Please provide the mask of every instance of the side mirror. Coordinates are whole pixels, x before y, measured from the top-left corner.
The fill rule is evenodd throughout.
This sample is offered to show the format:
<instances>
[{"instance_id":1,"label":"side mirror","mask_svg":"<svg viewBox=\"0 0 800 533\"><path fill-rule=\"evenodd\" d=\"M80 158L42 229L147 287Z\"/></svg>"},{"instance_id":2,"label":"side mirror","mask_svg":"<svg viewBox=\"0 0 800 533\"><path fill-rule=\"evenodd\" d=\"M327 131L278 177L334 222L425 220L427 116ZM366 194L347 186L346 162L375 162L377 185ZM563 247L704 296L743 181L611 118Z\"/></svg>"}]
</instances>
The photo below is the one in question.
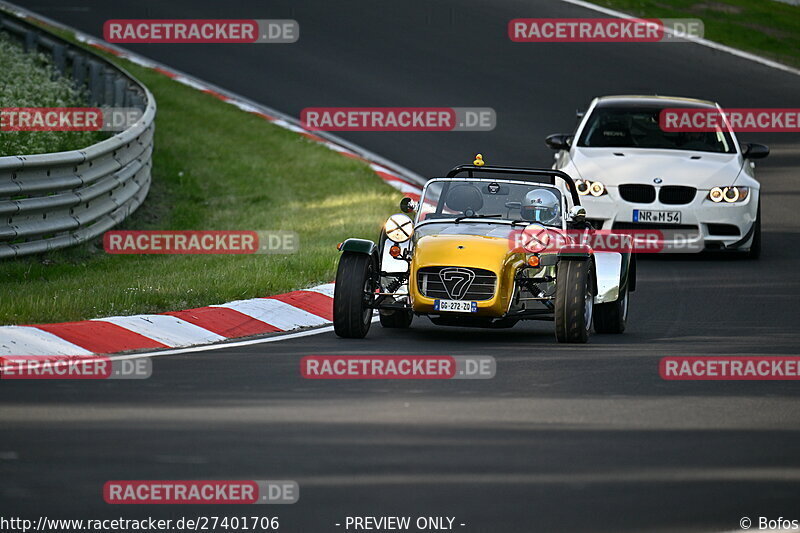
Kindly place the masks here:
<instances>
[{"instance_id":1,"label":"side mirror","mask_svg":"<svg viewBox=\"0 0 800 533\"><path fill-rule=\"evenodd\" d=\"M762 159L768 156L770 152L769 147L765 145L752 143L745 144L745 149L743 153L744 158L752 160L755 159Z\"/></svg>"},{"instance_id":2,"label":"side mirror","mask_svg":"<svg viewBox=\"0 0 800 533\"><path fill-rule=\"evenodd\" d=\"M572 135L564 134L552 134L545 139L545 142L548 147L555 150L569 150L572 140Z\"/></svg>"},{"instance_id":3,"label":"side mirror","mask_svg":"<svg viewBox=\"0 0 800 533\"><path fill-rule=\"evenodd\" d=\"M586 217L586 209L582 206L574 206L570 209L569 213L571 221L576 222L581 221L585 221Z\"/></svg>"},{"instance_id":4,"label":"side mirror","mask_svg":"<svg viewBox=\"0 0 800 533\"><path fill-rule=\"evenodd\" d=\"M417 208L417 204L412 199L408 197L404 197L400 203L400 208L403 213L414 213Z\"/></svg>"}]
</instances>

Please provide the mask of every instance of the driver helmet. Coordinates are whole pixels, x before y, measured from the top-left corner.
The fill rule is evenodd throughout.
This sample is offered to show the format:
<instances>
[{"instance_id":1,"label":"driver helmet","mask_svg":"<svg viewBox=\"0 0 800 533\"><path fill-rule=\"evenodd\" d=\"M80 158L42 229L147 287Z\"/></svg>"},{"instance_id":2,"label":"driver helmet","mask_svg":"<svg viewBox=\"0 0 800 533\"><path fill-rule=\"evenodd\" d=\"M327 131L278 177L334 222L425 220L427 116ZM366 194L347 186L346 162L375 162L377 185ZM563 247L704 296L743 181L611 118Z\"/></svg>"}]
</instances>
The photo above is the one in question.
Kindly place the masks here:
<instances>
[{"instance_id":1,"label":"driver helmet","mask_svg":"<svg viewBox=\"0 0 800 533\"><path fill-rule=\"evenodd\" d=\"M536 189L528 192L525 197L520 209L521 215L523 219L544 224L552 224L558 219L560 211L559 206L559 199L556 194L546 189Z\"/></svg>"}]
</instances>

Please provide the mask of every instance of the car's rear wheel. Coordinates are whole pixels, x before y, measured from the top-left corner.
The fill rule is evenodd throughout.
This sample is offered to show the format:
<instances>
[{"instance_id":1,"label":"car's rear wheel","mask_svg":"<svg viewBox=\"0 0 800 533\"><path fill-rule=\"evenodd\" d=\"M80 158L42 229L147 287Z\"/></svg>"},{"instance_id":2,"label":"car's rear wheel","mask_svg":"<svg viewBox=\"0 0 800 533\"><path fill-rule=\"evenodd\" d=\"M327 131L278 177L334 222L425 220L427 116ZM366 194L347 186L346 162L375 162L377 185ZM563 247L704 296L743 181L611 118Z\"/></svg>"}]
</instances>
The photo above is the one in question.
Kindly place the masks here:
<instances>
[{"instance_id":1,"label":"car's rear wheel","mask_svg":"<svg viewBox=\"0 0 800 533\"><path fill-rule=\"evenodd\" d=\"M380 322L383 328L408 328L411 324L413 320L413 312L409 310L404 310L397 309L393 310L380 310Z\"/></svg>"},{"instance_id":2,"label":"car's rear wheel","mask_svg":"<svg viewBox=\"0 0 800 533\"><path fill-rule=\"evenodd\" d=\"M361 338L365 337L370 328L373 311L371 305L374 298L376 270L375 259L370 255L344 252L339 261L334 292L333 320L335 333L340 337L349 338Z\"/></svg>"},{"instance_id":3,"label":"car's rear wheel","mask_svg":"<svg viewBox=\"0 0 800 533\"><path fill-rule=\"evenodd\" d=\"M594 312L594 327L596 333L605 334L620 334L625 331L628 311L629 307L629 293L626 286L624 287L618 299L613 302L604 303L595 305Z\"/></svg>"},{"instance_id":4,"label":"car's rear wheel","mask_svg":"<svg viewBox=\"0 0 800 533\"><path fill-rule=\"evenodd\" d=\"M594 299L591 272L592 263L588 260L579 261L569 260L561 260L558 266L556 281L555 308L555 326L557 341L563 343L587 343L592 322Z\"/></svg>"}]
</instances>

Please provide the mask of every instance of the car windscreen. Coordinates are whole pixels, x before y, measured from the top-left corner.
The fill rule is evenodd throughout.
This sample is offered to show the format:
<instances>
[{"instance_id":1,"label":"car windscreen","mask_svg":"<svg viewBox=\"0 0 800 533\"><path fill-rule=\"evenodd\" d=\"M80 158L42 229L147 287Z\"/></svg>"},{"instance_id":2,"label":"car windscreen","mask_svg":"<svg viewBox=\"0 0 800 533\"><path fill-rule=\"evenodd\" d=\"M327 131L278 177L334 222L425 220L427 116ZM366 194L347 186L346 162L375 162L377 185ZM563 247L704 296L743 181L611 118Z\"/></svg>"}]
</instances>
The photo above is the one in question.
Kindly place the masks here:
<instances>
[{"instance_id":1,"label":"car windscreen","mask_svg":"<svg viewBox=\"0 0 800 533\"><path fill-rule=\"evenodd\" d=\"M704 132L667 132L662 130L659 124L659 114L667 106L598 106L593 111L581 133L577 143L578 147L637 148L686 150L691 151L726 153L735 153L734 144L728 131Z\"/></svg>"},{"instance_id":2,"label":"car windscreen","mask_svg":"<svg viewBox=\"0 0 800 533\"><path fill-rule=\"evenodd\" d=\"M516 183L486 180L442 180L429 183L420 204L417 221L450 220L460 217L493 217L489 219L520 220L560 227L562 218L561 208L562 200L560 191L556 188L532 183Z\"/></svg>"}]
</instances>

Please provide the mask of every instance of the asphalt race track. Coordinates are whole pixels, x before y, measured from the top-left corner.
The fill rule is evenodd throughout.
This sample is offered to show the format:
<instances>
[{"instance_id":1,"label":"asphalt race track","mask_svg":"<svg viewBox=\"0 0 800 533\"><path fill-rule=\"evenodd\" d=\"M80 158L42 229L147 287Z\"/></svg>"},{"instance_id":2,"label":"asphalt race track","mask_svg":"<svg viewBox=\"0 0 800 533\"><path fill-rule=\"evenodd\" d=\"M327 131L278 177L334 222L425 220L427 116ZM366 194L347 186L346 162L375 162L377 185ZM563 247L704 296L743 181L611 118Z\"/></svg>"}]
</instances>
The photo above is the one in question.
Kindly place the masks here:
<instances>
[{"instance_id":1,"label":"asphalt race track","mask_svg":"<svg viewBox=\"0 0 800 533\"><path fill-rule=\"evenodd\" d=\"M418 317L409 333L382 329L376 323L365 341L338 340L332 332L274 343L156 358L153 377L145 381L73 382L3 382L0 388L0 515L76 518L269 514L280 516L282 531L337 532L347 515L455 516L457 532L595 531L738 531L741 516L800 517L800 392L794 382L667 382L658 377L658 359L667 355L800 355L798 324L800 293L800 173L800 136L742 134L739 140L769 144L773 155L759 164L765 249L759 262L724 256L662 257L642 259L627 332L622 336L594 336L586 346L557 345L550 323L521 324L510 330L446 329ZM295 116L309 106L492 106L498 113L494 132L430 133L355 133L342 136L424 175L442 174L481 151L490 164L550 166L553 157L542 141L546 134L572 131L575 111L600 94L652 93L709 98L727 107L800 107L800 77L694 44L518 44L507 39L506 22L517 17L591 17L593 11L556 1L370 2L119 1L31 0L25 7L100 37L105 19L296 18L302 37L293 45L136 45L130 49ZM250 508L190 506L110 506L102 501L102 484L112 479L293 479L300 483L301 499L296 505ZM492 381L309 381L299 375L299 357L312 354L396 354L495 355L498 375Z\"/></svg>"}]
</instances>

